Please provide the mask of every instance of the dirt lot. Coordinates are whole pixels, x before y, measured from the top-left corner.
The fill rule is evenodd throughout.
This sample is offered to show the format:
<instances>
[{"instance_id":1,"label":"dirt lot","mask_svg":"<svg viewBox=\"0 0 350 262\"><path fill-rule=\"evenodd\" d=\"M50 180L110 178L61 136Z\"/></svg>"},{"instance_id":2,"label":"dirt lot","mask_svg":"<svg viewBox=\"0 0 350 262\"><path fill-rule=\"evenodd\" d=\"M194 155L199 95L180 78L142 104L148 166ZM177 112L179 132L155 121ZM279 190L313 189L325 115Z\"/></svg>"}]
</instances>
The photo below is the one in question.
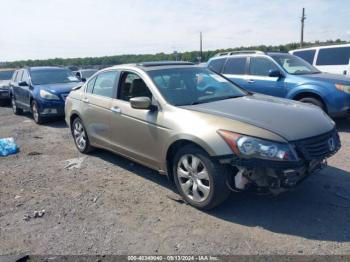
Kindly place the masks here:
<instances>
[{"instance_id":1,"label":"dirt lot","mask_svg":"<svg viewBox=\"0 0 350 262\"><path fill-rule=\"evenodd\" d=\"M233 194L225 204L215 210L208 212L201 212L181 202L173 186L166 178L153 171L105 151L97 151L89 156L79 155L63 120L38 127L29 116L14 116L10 108L0 107L0 137L15 136L21 150L19 154L0 159L0 254L17 254L21 253L42 254L257 254L350 254L350 120L337 121L343 146L341 151L329 161L329 166L320 173L311 177L294 191L277 197L242 194ZM67 167L66 159L85 157L79 169L74 166ZM46 211L43 217L24 220L25 215L33 216L33 212L42 209Z\"/></svg>"}]
</instances>

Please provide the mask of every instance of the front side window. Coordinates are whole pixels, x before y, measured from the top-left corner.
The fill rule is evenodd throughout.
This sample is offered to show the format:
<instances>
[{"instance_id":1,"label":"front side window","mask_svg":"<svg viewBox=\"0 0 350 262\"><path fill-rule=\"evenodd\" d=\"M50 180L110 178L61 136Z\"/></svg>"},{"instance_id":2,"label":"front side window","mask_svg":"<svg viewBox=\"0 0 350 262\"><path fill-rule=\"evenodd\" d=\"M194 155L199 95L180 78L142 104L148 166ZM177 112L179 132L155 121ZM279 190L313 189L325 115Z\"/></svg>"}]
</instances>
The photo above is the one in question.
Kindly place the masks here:
<instances>
[{"instance_id":1,"label":"front side window","mask_svg":"<svg viewBox=\"0 0 350 262\"><path fill-rule=\"evenodd\" d=\"M108 71L106 72L100 73L97 77L95 82L94 85L92 93L96 95L113 98L114 92L114 88L116 79L118 75L118 71Z\"/></svg>"},{"instance_id":2,"label":"front side window","mask_svg":"<svg viewBox=\"0 0 350 262\"><path fill-rule=\"evenodd\" d=\"M23 72L22 81L26 81L24 82L29 83L29 75L27 71L28 70L24 70Z\"/></svg>"},{"instance_id":3,"label":"front side window","mask_svg":"<svg viewBox=\"0 0 350 262\"><path fill-rule=\"evenodd\" d=\"M0 80L10 80L12 78L14 71L15 70L7 70L5 71L0 71Z\"/></svg>"},{"instance_id":4,"label":"front side window","mask_svg":"<svg viewBox=\"0 0 350 262\"><path fill-rule=\"evenodd\" d=\"M250 73L251 75L264 76L268 76L271 69L272 70L277 70L279 69L273 62L268 59L260 57L251 57L250 60Z\"/></svg>"},{"instance_id":5,"label":"front side window","mask_svg":"<svg viewBox=\"0 0 350 262\"><path fill-rule=\"evenodd\" d=\"M321 48L319 51L317 60L316 65L347 65L349 64L350 56L350 47L340 47L338 48Z\"/></svg>"},{"instance_id":6,"label":"front side window","mask_svg":"<svg viewBox=\"0 0 350 262\"><path fill-rule=\"evenodd\" d=\"M18 70L16 70L13 75L12 77L12 81L15 82L18 74Z\"/></svg>"},{"instance_id":7,"label":"front side window","mask_svg":"<svg viewBox=\"0 0 350 262\"><path fill-rule=\"evenodd\" d=\"M308 62L308 63L313 64L315 54L316 50L312 49L314 50L310 50L298 51L294 52L293 54L303 59Z\"/></svg>"},{"instance_id":8,"label":"front side window","mask_svg":"<svg viewBox=\"0 0 350 262\"><path fill-rule=\"evenodd\" d=\"M148 97L152 100L152 94L147 86L140 76L132 72L124 72L122 76L121 81L119 88L119 93L118 98L125 101L129 101L131 99L129 98L138 97Z\"/></svg>"},{"instance_id":9,"label":"front side window","mask_svg":"<svg viewBox=\"0 0 350 262\"><path fill-rule=\"evenodd\" d=\"M42 85L51 84L66 83L79 82L78 78L73 74L71 70L58 68L56 69L39 69L33 70L30 72L32 83L35 85Z\"/></svg>"},{"instance_id":10,"label":"front side window","mask_svg":"<svg viewBox=\"0 0 350 262\"><path fill-rule=\"evenodd\" d=\"M96 80L96 77L95 77L91 79L87 82L86 87L86 92L88 93L92 93L93 88Z\"/></svg>"},{"instance_id":11,"label":"front side window","mask_svg":"<svg viewBox=\"0 0 350 262\"><path fill-rule=\"evenodd\" d=\"M215 72L216 72L220 73L224 64L224 63L226 60L226 58L221 58L219 59L215 59L210 61L208 67L210 69L214 71Z\"/></svg>"},{"instance_id":12,"label":"front side window","mask_svg":"<svg viewBox=\"0 0 350 262\"><path fill-rule=\"evenodd\" d=\"M192 67L190 68L179 68L163 69L148 71L148 73L152 80L159 90L162 95L168 103L176 106L191 105L211 102L226 99L244 96L247 93L223 77L205 68Z\"/></svg>"},{"instance_id":13,"label":"front side window","mask_svg":"<svg viewBox=\"0 0 350 262\"><path fill-rule=\"evenodd\" d=\"M17 83L21 81L22 79L23 74L23 70L22 70L18 71L18 72L16 76L16 81Z\"/></svg>"},{"instance_id":14,"label":"front side window","mask_svg":"<svg viewBox=\"0 0 350 262\"><path fill-rule=\"evenodd\" d=\"M312 74L320 73L320 71L316 69L316 68L297 56L286 54L274 54L270 56L287 72L287 73L295 75L299 75Z\"/></svg>"},{"instance_id":15,"label":"front side window","mask_svg":"<svg viewBox=\"0 0 350 262\"><path fill-rule=\"evenodd\" d=\"M236 58L229 58L226 63L224 67L223 74L234 74L241 75L245 74L246 60L246 58L244 57L238 57Z\"/></svg>"}]
</instances>

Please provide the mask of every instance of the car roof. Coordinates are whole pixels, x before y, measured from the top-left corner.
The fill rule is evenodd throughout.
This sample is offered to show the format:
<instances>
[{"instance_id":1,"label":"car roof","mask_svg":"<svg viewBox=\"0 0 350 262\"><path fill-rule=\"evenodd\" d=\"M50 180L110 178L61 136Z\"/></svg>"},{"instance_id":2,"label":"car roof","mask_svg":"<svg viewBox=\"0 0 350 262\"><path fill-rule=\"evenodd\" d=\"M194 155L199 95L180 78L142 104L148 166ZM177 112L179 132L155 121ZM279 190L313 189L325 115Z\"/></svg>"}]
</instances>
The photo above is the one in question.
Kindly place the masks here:
<instances>
[{"instance_id":1,"label":"car roof","mask_svg":"<svg viewBox=\"0 0 350 262\"><path fill-rule=\"evenodd\" d=\"M243 52L230 53L228 54L215 56L209 59L211 60L224 59L234 57L240 57L245 56L243 57L250 56L263 56L280 55L290 55L289 53L285 52L275 51L277 52L256 52L252 51L252 52L245 51Z\"/></svg>"},{"instance_id":2,"label":"car roof","mask_svg":"<svg viewBox=\"0 0 350 262\"><path fill-rule=\"evenodd\" d=\"M301 48L292 50L290 50L290 52L301 51L311 50L315 49L324 48L331 48L346 47L350 47L350 44L337 44L333 45L328 45L314 46L305 48Z\"/></svg>"},{"instance_id":3,"label":"car roof","mask_svg":"<svg viewBox=\"0 0 350 262\"><path fill-rule=\"evenodd\" d=\"M174 68L186 68L197 67L199 66L191 62L181 61L157 61L155 62L145 62L130 64L123 64L114 66L107 68L106 69L106 70L115 68L116 69L122 68L125 67L135 67L140 69L144 71L148 71L165 69Z\"/></svg>"},{"instance_id":4,"label":"car roof","mask_svg":"<svg viewBox=\"0 0 350 262\"><path fill-rule=\"evenodd\" d=\"M62 69L66 69L66 68L54 66L39 66L37 67L29 67L27 68L31 71L44 70L49 70Z\"/></svg>"}]
</instances>

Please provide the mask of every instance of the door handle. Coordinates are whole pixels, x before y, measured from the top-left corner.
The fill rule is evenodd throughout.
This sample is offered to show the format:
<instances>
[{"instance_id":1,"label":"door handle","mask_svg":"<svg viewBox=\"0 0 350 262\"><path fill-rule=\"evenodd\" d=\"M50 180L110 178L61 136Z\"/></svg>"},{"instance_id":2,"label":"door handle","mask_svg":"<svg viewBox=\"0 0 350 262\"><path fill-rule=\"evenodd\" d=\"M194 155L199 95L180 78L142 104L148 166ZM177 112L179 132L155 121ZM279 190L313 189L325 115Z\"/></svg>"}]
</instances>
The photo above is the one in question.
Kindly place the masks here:
<instances>
[{"instance_id":1,"label":"door handle","mask_svg":"<svg viewBox=\"0 0 350 262\"><path fill-rule=\"evenodd\" d=\"M112 107L111 106L110 110L115 113L121 113L121 109L118 107L114 107L116 106Z\"/></svg>"},{"instance_id":2,"label":"door handle","mask_svg":"<svg viewBox=\"0 0 350 262\"><path fill-rule=\"evenodd\" d=\"M81 100L85 103L89 103L89 99L88 98L84 98Z\"/></svg>"},{"instance_id":3,"label":"door handle","mask_svg":"<svg viewBox=\"0 0 350 262\"><path fill-rule=\"evenodd\" d=\"M251 79L245 80L249 83L254 83L255 81Z\"/></svg>"}]
</instances>

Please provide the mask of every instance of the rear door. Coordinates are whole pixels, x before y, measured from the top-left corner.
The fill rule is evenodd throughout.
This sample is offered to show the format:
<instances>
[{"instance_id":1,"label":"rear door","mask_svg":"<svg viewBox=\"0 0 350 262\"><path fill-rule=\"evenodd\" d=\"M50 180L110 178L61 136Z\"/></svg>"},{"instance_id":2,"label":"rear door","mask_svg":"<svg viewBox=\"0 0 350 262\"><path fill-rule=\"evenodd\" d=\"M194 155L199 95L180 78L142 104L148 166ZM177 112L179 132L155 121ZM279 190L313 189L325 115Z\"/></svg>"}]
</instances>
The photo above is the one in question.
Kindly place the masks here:
<instances>
[{"instance_id":1,"label":"rear door","mask_svg":"<svg viewBox=\"0 0 350 262\"><path fill-rule=\"evenodd\" d=\"M26 107L25 103L24 102L24 97L22 89L19 85L20 82L22 81L23 73L24 70L19 70L16 77L15 82L13 84L13 89L14 95L16 99L17 104L21 105L19 106L22 107Z\"/></svg>"},{"instance_id":2,"label":"rear door","mask_svg":"<svg viewBox=\"0 0 350 262\"><path fill-rule=\"evenodd\" d=\"M285 77L270 77L269 74L270 70L277 70L281 71L279 67L270 59L266 57L249 57L249 76L245 79L248 90L253 92L260 93L273 96L284 97L286 93L285 84Z\"/></svg>"},{"instance_id":3,"label":"rear door","mask_svg":"<svg viewBox=\"0 0 350 262\"><path fill-rule=\"evenodd\" d=\"M248 84L245 80L247 72L247 57L241 56L233 56L235 57L230 57L227 59L222 71L222 74L231 80L235 83L244 88L249 88Z\"/></svg>"},{"instance_id":4,"label":"rear door","mask_svg":"<svg viewBox=\"0 0 350 262\"><path fill-rule=\"evenodd\" d=\"M89 137L91 143L94 144L109 148L110 146L111 130L110 121L112 112L111 111L111 102L113 97L115 97L116 88L116 84L119 77L119 72L115 70L111 70L109 71L103 71L88 81L86 85L86 89L82 99L83 103L81 116Z\"/></svg>"},{"instance_id":5,"label":"rear door","mask_svg":"<svg viewBox=\"0 0 350 262\"><path fill-rule=\"evenodd\" d=\"M345 46L347 47L336 47L320 48L317 55L316 66L320 71L337 74L348 75L350 75L350 69L349 65L350 61L350 46Z\"/></svg>"}]
</instances>

